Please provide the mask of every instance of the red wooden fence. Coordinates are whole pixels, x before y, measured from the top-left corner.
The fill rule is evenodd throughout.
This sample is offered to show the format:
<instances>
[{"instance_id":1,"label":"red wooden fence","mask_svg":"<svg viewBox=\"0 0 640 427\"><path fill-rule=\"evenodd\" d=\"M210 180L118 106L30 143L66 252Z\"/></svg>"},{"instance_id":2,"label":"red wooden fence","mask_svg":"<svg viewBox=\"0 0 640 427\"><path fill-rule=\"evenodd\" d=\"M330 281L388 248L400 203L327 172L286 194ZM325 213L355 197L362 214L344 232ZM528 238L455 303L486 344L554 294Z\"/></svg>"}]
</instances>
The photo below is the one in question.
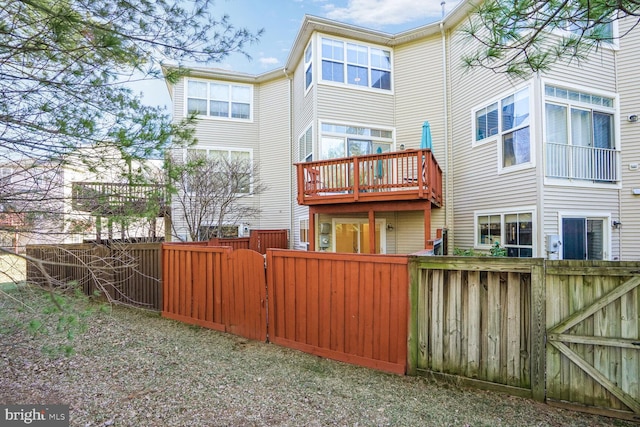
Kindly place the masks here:
<instances>
[{"instance_id":1,"label":"red wooden fence","mask_svg":"<svg viewBox=\"0 0 640 427\"><path fill-rule=\"evenodd\" d=\"M266 340L266 291L264 267L264 258L258 253L247 250L234 251L228 247L212 247L177 245L168 243L163 245L163 291L164 297L162 315L168 318L218 330L231 332L251 339Z\"/></svg>"},{"instance_id":2,"label":"red wooden fence","mask_svg":"<svg viewBox=\"0 0 640 427\"><path fill-rule=\"evenodd\" d=\"M269 301L269 341L321 356L396 373L404 374L406 369L408 312L408 260L406 256L322 253L314 252L269 250L267 254L267 277Z\"/></svg>"}]
</instances>

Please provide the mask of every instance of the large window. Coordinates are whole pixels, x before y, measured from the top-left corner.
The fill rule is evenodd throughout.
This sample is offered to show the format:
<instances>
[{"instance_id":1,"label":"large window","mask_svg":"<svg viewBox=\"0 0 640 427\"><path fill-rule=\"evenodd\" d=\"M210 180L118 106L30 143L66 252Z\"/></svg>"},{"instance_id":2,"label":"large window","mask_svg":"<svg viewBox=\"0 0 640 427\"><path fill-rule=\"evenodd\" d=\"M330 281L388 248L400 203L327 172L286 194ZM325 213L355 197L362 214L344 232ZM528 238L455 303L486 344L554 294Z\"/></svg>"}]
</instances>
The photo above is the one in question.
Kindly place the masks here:
<instances>
[{"instance_id":1,"label":"large window","mask_svg":"<svg viewBox=\"0 0 640 427\"><path fill-rule=\"evenodd\" d=\"M187 112L206 116L222 118L249 120L252 118L252 106L253 90L251 85L239 85L220 82L209 82L201 80L190 80L187 80Z\"/></svg>"},{"instance_id":2,"label":"large window","mask_svg":"<svg viewBox=\"0 0 640 427\"><path fill-rule=\"evenodd\" d=\"M322 49L321 53L322 61L322 80L341 83L357 86L387 90L391 90L391 51L365 45L336 40L322 37L321 41Z\"/></svg>"},{"instance_id":3,"label":"large window","mask_svg":"<svg viewBox=\"0 0 640 427\"><path fill-rule=\"evenodd\" d=\"M321 128L322 135L320 146L320 159L342 158L359 155L373 154L386 152L390 151L393 141L393 133L391 130L375 128L327 123L322 123Z\"/></svg>"},{"instance_id":4,"label":"large window","mask_svg":"<svg viewBox=\"0 0 640 427\"><path fill-rule=\"evenodd\" d=\"M252 182L252 151L248 150L220 148L219 147L209 148L198 147L185 150L185 160L196 160L200 157L217 161L218 168L215 169L229 176L224 179L236 188L236 193L243 194L250 194L252 190L251 184Z\"/></svg>"},{"instance_id":5,"label":"large window","mask_svg":"<svg viewBox=\"0 0 640 427\"><path fill-rule=\"evenodd\" d=\"M474 111L474 142L478 143L498 139L501 147L501 167L506 168L531 162L530 119L530 112L529 89L525 88L517 92Z\"/></svg>"},{"instance_id":6,"label":"large window","mask_svg":"<svg viewBox=\"0 0 640 427\"><path fill-rule=\"evenodd\" d=\"M522 211L476 213L476 230L475 247L481 249L488 249L497 244L505 249L508 257L533 257L533 210L524 210Z\"/></svg>"},{"instance_id":7,"label":"large window","mask_svg":"<svg viewBox=\"0 0 640 427\"><path fill-rule=\"evenodd\" d=\"M618 180L618 154L615 148L614 117L615 110L613 97L600 96L583 91L571 90L551 85L545 85L545 133L546 155L546 175L550 177L605 182L614 182Z\"/></svg>"}]
</instances>

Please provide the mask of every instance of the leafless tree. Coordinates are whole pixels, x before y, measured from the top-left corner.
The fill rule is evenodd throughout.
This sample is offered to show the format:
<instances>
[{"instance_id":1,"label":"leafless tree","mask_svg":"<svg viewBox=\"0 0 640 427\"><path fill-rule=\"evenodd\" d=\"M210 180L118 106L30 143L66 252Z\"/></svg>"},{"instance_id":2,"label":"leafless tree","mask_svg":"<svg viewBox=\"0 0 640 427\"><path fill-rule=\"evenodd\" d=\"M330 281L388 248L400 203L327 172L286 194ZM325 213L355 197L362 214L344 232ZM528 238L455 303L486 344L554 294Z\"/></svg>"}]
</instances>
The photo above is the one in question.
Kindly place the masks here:
<instances>
[{"instance_id":1,"label":"leafless tree","mask_svg":"<svg viewBox=\"0 0 640 427\"><path fill-rule=\"evenodd\" d=\"M239 224L258 215L260 210L250 198L265 191L266 187L258 178L259 174L258 165L247 158L239 156L230 156L211 157L187 149L188 153L186 159L173 158L169 169L175 191L174 200L178 209L173 215L172 221L174 233L177 237L179 224L184 224L190 240L195 241L221 236L225 226ZM202 232L203 227L212 226L215 231L214 235Z\"/></svg>"}]
</instances>

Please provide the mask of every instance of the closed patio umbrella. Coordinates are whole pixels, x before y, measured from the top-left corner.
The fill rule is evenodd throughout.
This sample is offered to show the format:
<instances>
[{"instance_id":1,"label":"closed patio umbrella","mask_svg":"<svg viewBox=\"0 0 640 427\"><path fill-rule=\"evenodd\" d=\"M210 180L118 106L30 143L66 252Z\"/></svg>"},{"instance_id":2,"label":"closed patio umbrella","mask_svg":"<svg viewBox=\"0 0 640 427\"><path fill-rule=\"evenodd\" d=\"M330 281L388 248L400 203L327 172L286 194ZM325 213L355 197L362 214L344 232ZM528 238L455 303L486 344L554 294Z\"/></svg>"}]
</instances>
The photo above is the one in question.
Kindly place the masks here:
<instances>
[{"instance_id":1,"label":"closed patio umbrella","mask_svg":"<svg viewBox=\"0 0 640 427\"><path fill-rule=\"evenodd\" d=\"M377 162L376 169L376 176L378 179L382 179L383 177L383 164L382 160L378 160ZM382 154L382 148L380 147L378 147L376 151L377 154Z\"/></svg>"},{"instance_id":2,"label":"closed patio umbrella","mask_svg":"<svg viewBox=\"0 0 640 427\"><path fill-rule=\"evenodd\" d=\"M430 125L428 121L424 121L423 125L421 143L420 148L423 149L432 149L432 140L430 128Z\"/></svg>"}]
</instances>

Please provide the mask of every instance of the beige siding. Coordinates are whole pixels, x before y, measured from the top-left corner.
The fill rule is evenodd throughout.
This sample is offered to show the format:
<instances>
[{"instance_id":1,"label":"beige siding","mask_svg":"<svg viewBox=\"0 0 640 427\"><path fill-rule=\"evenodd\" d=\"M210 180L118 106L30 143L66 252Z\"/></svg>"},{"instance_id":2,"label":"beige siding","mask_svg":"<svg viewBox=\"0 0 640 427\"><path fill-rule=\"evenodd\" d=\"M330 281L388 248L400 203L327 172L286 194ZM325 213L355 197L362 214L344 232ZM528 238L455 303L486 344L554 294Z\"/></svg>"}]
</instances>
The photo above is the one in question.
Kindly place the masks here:
<instances>
[{"instance_id":1,"label":"beige siding","mask_svg":"<svg viewBox=\"0 0 640 427\"><path fill-rule=\"evenodd\" d=\"M538 194L536 172L534 167L499 174L499 141L489 142L481 145L473 146L472 128L473 124L472 110L483 106L503 95L508 95L510 91L514 91L526 82L518 81L516 86L506 77L484 70L467 70L462 67L461 57L474 47L466 37L459 33L452 34L450 50L451 62L449 66L450 114L452 149L451 155L453 171L449 196L447 200L453 203L454 226L451 234L453 247L464 249L472 248L474 244L474 212L480 210L492 210L504 208L504 212L525 206L536 205ZM533 135L533 122L530 129Z\"/></svg>"},{"instance_id":2,"label":"beige siding","mask_svg":"<svg viewBox=\"0 0 640 427\"><path fill-rule=\"evenodd\" d=\"M621 192L621 214L620 221L622 222L621 255L621 260L640 260L640 207L640 195L632 195L632 189L640 189L640 167L634 169L634 165L640 165L640 121L633 123L627 120L628 116L632 114L640 115L640 83L638 77L638 70L640 66L640 57L637 46L640 42L640 29L635 28L631 33L621 39L620 44L621 48L618 57L618 85L620 96L620 124L622 155L621 167L623 184ZM620 22L620 34L625 33L636 23L637 19L630 19Z\"/></svg>"},{"instance_id":3,"label":"beige siding","mask_svg":"<svg viewBox=\"0 0 640 427\"><path fill-rule=\"evenodd\" d=\"M259 85L260 99L257 111L260 125L259 152L253 157L258 161L260 172L260 181L268 187L264 193L258 196L261 210L260 218L251 221L257 225L251 228L270 229L291 228L291 202L292 196L290 183L292 179L291 152L289 110L289 80L284 76L279 79Z\"/></svg>"},{"instance_id":4,"label":"beige siding","mask_svg":"<svg viewBox=\"0 0 640 427\"><path fill-rule=\"evenodd\" d=\"M365 125L390 127L394 125L393 120L393 95L376 91L353 88L346 86L339 86L324 84L318 84L317 91L317 109L318 119L325 121L334 121L344 123L352 123Z\"/></svg>"},{"instance_id":5,"label":"beige siding","mask_svg":"<svg viewBox=\"0 0 640 427\"><path fill-rule=\"evenodd\" d=\"M475 48L468 38L460 33L453 33L451 37L449 70L451 141L452 148L451 159L453 174L447 200L453 200L454 225L452 234L453 246L465 249L473 246L474 220L474 211L499 209L505 212L512 208L535 206L540 220L534 227L537 244L537 256L544 255L544 235L552 232L557 235L557 210L593 212L594 203L615 215L618 209L617 190L614 186L606 189L578 188L570 186L544 186L543 125L544 99L542 81L532 77L529 81L509 79L486 70L467 70L462 67L461 57ZM491 102L520 88L529 83L531 102L530 134L534 167L506 173L499 173L499 141L472 147L473 110ZM540 77L545 81L582 87L586 90L615 92L615 70L612 50L603 49L590 61L582 61L580 65L559 63L549 72ZM612 236L613 248L618 237Z\"/></svg>"},{"instance_id":6,"label":"beige siding","mask_svg":"<svg viewBox=\"0 0 640 427\"><path fill-rule=\"evenodd\" d=\"M298 163L300 158L299 147L299 139L302 133L307 129L310 124L313 124L314 153L312 157L317 158L316 152L317 148L317 134L318 136L317 123L315 120L315 95L317 84L317 73L314 73L314 82L309 91L305 95L305 77L304 62L301 60L298 64L292 77L293 93L292 108L293 120L293 131L291 142L293 149L293 162ZM297 244L300 242L298 224L300 218L308 218L308 207L297 205L297 180L294 167L292 174L292 180L290 186L293 195L292 199L294 216L294 226L291 235L291 241L293 246L297 249L305 249Z\"/></svg>"},{"instance_id":7,"label":"beige siding","mask_svg":"<svg viewBox=\"0 0 640 427\"><path fill-rule=\"evenodd\" d=\"M395 49L394 54L395 64L394 68L395 74L395 121L397 128L397 144L403 143L406 148L419 148L422 134L422 126L424 121L429 121L433 142L433 151L439 161L444 160L444 132L443 65L441 38L437 37L431 37L413 43L401 46Z\"/></svg>"},{"instance_id":8,"label":"beige siding","mask_svg":"<svg viewBox=\"0 0 640 427\"><path fill-rule=\"evenodd\" d=\"M617 192L606 189L599 189L575 187L570 190L566 187L554 187L549 186L545 189L544 238L550 234L561 235L561 225L559 221L559 213L566 213L598 217L599 216L605 217L610 216L612 220L617 218L618 197ZM617 260L620 256L620 231L611 228L609 224L605 224L605 232L609 233L610 249L608 255L610 260Z\"/></svg>"}]
</instances>

